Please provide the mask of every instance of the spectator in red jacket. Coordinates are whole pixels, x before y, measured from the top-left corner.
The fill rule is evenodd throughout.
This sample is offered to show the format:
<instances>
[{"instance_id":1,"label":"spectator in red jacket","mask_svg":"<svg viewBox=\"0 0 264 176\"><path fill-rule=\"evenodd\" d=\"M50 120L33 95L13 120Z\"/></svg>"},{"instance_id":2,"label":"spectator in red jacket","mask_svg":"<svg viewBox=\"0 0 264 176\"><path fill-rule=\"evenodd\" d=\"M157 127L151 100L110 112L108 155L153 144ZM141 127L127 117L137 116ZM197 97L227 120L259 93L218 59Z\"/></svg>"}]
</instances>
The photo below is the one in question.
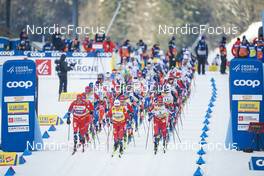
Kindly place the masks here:
<instances>
[{"instance_id":1,"label":"spectator in red jacket","mask_svg":"<svg viewBox=\"0 0 264 176\"><path fill-rule=\"evenodd\" d=\"M115 46L114 42L112 42L110 37L108 36L104 42L103 41L103 46L104 52L108 52L113 53L114 50L116 46Z\"/></svg>"},{"instance_id":2,"label":"spectator in red jacket","mask_svg":"<svg viewBox=\"0 0 264 176\"><path fill-rule=\"evenodd\" d=\"M91 41L87 35L85 38L85 39L82 44L84 49L86 52L91 52L95 50L92 48L93 42L92 38Z\"/></svg>"}]
</instances>

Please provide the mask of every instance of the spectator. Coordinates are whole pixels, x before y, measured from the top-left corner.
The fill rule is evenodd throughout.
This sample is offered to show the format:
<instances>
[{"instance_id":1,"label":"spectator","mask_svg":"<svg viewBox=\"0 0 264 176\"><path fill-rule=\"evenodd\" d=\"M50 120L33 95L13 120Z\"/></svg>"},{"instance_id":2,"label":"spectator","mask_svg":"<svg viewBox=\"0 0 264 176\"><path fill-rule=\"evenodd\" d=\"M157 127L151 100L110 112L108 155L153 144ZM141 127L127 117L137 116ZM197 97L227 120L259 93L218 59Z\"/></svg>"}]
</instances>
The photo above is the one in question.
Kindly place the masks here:
<instances>
[{"instance_id":1,"label":"spectator","mask_svg":"<svg viewBox=\"0 0 264 176\"><path fill-rule=\"evenodd\" d=\"M115 46L114 42L112 42L110 37L108 36L107 36L105 41L103 42L103 46L104 52L108 52L113 53L116 46Z\"/></svg>"},{"instance_id":2,"label":"spectator","mask_svg":"<svg viewBox=\"0 0 264 176\"><path fill-rule=\"evenodd\" d=\"M47 41L43 47L43 51L51 51L55 48L54 47L51 42L48 41L48 43Z\"/></svg>"},{"instance_id":3,"label":"spectator","mask_svg":"<svg viewBox=\"0 0 264 176\"><path fill-rule=\"evenodd\" d=\"M76 65L74 64L70 64L70 66L68 66L68 62L66 60L66 55L64 54L62 54L60 58L60 59L55 61L56 66L56 70L59 78L59 96L60 96L62 92L67 92L67 81L68 83L67 75L68 71L70 71L74 69L72 68Z\"/></svg>"},{"instance_id":4,"label":"spectator","mask_svg":"<svg viewBox=\"0 0 264 176\"><path fill-rule=\"evenodd\" d=\"M137 47L138 52L140 55L141 61L142 59L144 63L144 67L146 66L149 58L149 55L147 53L147 45L141 38L137 44L138 49Z\"/></svg>"},{"instance_id":5,"label":"spectator","mask_svg":"<svg viewBox=\"0 0 264 176\"><path fill-rule=\"evenodd\" d=\"M166 54L167 60L168 62L169 60L169 65L170 69L174 68L176 66L176 62L177 62L179 66L180 61L178 59L178 61L176 60L177 54L177 50L175 40L176 42L176 39L174 35L169 42L168 45L168 50Z\"/></svg>"},{"instance_id":6,"label":"spectator","mask_svg":"<svg viewBox=\"0 0 264 176\"><path fill-rule=\"evenodd\" d=\"M233 56L236 58L239 56L238 53L239 48L241 43L240 38L237 38L236 42L233 44L232 49L231 51Z\"/></svg>"},{"instance_id":7,"label":"spectator","mask_svg":"<svg viewBox=\"0 0 264 176\"><path fill-rule=\"evenodd\" d=\"M70 42L69 43L69 51L74 52L79 52L80 50L80 43L77 37L75 38Z\"/></svg>"},{"instance_id":8,"label":"spectator","mask_svg":"<svg viewBox=\"0 0 264 176\"><path fill-rule=\"evenodd\" d=\"M31 50L31 46L30 45L29 40L22 40L18 46L18 48L17 49L21 51L30 51Z\"/></svg>"},{"instance_id":9,"label":"spectator","mask_svg":"<svg viewBox=\"0 0 264 176\"><path fill-rule=\"evenodd\" d=\"M220 61L220 55L218 53L214 59L213 58L212 65L218 66Z\"/></svg>"},{"instance_id":10,"label":"spectator","mask_svg":"<svg viewBox=\"0 0 264 176\"><path fill-rule=\"evenodd\" d=\"M227 57L226 42L226 38L224 35L222 38L222 41L220 42L219 49L221 59L220 72L222 74L226 74L226 68L227 60L226 56Z\"/></svg>"},{"instance_id":11,"label":"spectator","mask_svg":"<svg viewBox=\"0 0 264 176\"><path fill-rule=\"evenodd\" d=\"M86 36L85 39L82 44L84 49L86 52L90 52L93 51L92 44L93 46L93 41L91 38L90 40L88 36Z\"/></svg>"},{"instance_id":12,"label":"spectator","mask_svg":"<svg viewBox=\"0 0 264 176\"><path fill-rule=\"evenodd\" d=\"M23 29L20 34L19 37L20 35L20 40L23 41L24 40L25 42L28 38L28 36L26 32L26 29Z\"/></svg>"},{"instance_id":13,"label":"spectator","mask_svg":"<svg viewBox=\"0 0 264 176\"><path fill-rule=\"evenodd\" d=\"M243 36L243 38L238 50L238 56L241 58L247 58L249 55L249 43L245 36Z\"/></svg>"},{"instance_id":14,"label":"spectator","mask_svg":"<svg viewBox=\"0 0 264 176\"><path fill-rule=\"evenodd\" d=\"M121 58L121 64L125 63L123 62L125 61L129 61L130 59L130 54L132 49L131 48L130 41L128 40L126 40L120 48L119 50L119 54Z\"/></svg>"},{"instance_id":15,"label":"spectator","mask_svg":"<svg viewBox=\"0 0 264 176\"><path fill-rule=\"evenodd\" d=\"M202 36L200 42L199 40L197 47L196 45L195 51L197 56L198 62L198 74L200 75L202 71L203 76L205 73L205 65L207 61L208 55L208 48L207 44L205 40L205 36Z\"/></svg>"}]
</instances>

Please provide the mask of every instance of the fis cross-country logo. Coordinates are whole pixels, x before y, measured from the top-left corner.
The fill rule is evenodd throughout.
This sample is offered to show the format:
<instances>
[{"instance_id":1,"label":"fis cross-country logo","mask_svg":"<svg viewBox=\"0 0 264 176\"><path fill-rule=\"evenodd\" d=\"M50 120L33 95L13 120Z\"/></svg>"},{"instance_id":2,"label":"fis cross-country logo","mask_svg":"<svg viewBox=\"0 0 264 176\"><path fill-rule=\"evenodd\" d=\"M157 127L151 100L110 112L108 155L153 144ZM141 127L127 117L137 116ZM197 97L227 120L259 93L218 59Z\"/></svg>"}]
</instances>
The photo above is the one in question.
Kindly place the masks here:
<instances>
[{"instance_id":1,"label":"fis cross-country logo","mask_svg":"<svg viewBox=\"0 0 264 176\"><path fill-rule=\"evenodd\" d=\"M240 87L238 86L244 87L245 87L245 86L254 88L260 86L260 81L258 80L235 80L234 83L235 86Z\"/></svg>"},{"instance_id":2,"label":"fis cross-country logo","mask_svg":"<svg viewBox=\"0 0 264 176\"><path fill-rule=\"evenodd\" d=\"M236 72L240 71L240 64L239 64L235 66L232 70Z\"/></svg>"},{"instance_id":3,"label":"fis cross-country logo","mask_svg":"<svg viewBox=\"0 0 264 176\"><path fill-rule=\"evenodd\" d=\"M11 74L15 72L15 69L13 65L12 67L11 67L6 71Z\"/></svg>"},{"instance_id":4,"label":"fis cross-country logo","mask_svg":"<svg viewBox=\"0 0 264 176\"><path fill-rule=\"evenodd\" d=\"M33 82L31 81L18 81L20 82L16 81L10 82L12 81L8 82L7 82L6 86L11 89L12 88L23 88L27 89L33 86Z\"/></svg>"}]
</instances>

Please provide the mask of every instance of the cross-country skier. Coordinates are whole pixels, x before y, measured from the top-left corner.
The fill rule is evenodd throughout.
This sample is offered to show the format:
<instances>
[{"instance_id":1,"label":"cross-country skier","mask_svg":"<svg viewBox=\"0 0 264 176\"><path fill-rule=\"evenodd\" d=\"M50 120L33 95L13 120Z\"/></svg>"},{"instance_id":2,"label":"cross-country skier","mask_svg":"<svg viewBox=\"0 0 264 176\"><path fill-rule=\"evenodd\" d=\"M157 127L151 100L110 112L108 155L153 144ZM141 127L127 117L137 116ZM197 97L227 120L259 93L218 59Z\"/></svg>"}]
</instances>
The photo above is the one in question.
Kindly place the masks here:
<instances>
[{"instance_id":1,"label":"cross-country skier","mask_svg":"<svg viewBox=\"0 0 264 176\"><path fill-rule=\"evenodd\" d=\"M158 148L159 142L161 139L162 137L163 141L163 149L164 153L165 153L167 142L167 127L168 115L168 111L165 106L163 102L163 98L162 96L158 96L157 100L157 104L154 105L153 108L150 109L151 114L152 114L149 120L154 119L154 152L156 155Z\"/></svg>"},{"instance_id":2,"label":"cross-country skier","mask_svg":"<svg viewBox=\"0 0 264 176\"><path fill-rule=\"evenodd\" d=\"M72 102L70 106L66 115L67 119L67 124L69 124L71 123L70 116L71 112L73 115L73 121L74 139L74 147L73 154L75 153L77 149L77 144L78 138L79 136L79 140L83 147L83 153L84 151L85 136L87 129L86 130L87 115L92 112L91 109L91 108L87 102L83 100L82 96L83 95L79 94L77 95L77 99Z\"/></svg>"},{"instance_id":3,"label":"cross-country skier","mask_svg":"<svg viewBox=\"0 0 264 176\"><path fill-rule=\"evenodd\" d=\"M118 149L119 147L119 151L120 155L119 156L120 158L123 153L123 143L125 127L128 116L126 111L125 107L121 106L121 104L119 100L115 100L114 103L114 105L110 110L108 114L109 119L110 118L113 123L113 127L114 143L114 151L112 157L114 154Z\"/></svg>"}]
</instances>

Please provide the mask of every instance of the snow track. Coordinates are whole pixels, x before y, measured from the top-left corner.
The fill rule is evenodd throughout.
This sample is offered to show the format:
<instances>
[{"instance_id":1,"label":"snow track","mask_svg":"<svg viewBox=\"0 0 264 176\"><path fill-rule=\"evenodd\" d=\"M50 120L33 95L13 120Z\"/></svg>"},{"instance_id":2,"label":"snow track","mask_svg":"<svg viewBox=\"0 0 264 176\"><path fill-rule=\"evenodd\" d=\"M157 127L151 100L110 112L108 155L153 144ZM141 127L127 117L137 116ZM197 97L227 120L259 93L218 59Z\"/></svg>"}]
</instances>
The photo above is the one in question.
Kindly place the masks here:
<instances>
[{"instance_id":1,"label":"snow track","mask_svg":"<svg viewBox=\"0 0 264 176\"><path fill-rule=\"evenodd\" d=\"M143 128L143 124L140 128L140 137L135 133L135 140L136 144L135 148L132 140L121 158L111 156L113 141L111 136L110 141L110 151L107 153L106 144L107 137L103 129L99 136L101 144L96 143L98 148L93 149L93 141L83 154L80 149L75 155L71 156L72 148L61 151L52 151L51 149L41 152L33 152L32 156L26 157L27 162L23 165L13 167L18 176L81 176L85 175L94 176L149 176L170 176L174 175L187 176L192 176L197 167L196 162L198 158L197 152L199 148L192 149L190 145L198 144L202 130L204 117L211 94L211 86L210 78L215 77L218 93L209 127L207 142L220 143L224 145L229 116L229 109L228 76L215 73L207 73L206 76L196 76L196 85L188 102L188 106L184 110L185 113L182 118L183 126L179 125L179 134L182 142L181 145L175 135L176 147L172 137L168 147L168 151L164 154L160 147L157 155L154 155L152 133L150 130L147 150L145 150L146 138L146 133ZM261 155L261 153L246 154L242 152L223 150L221 151L213 150L208 152L203 157L206 163L202 168L206 175L220 176L231 176L235 175L244 176L257 176L263 175L263 172L253 172L248 170L248 162L253 154L255 156ZM40 114L57 114L62 117L67 109L68 103L57 103L57 94L58 80L45 79L41 79L39 93L40 106L39 110ZM67 125L58 126L56 132L49 132L50 136L45 142L64 143L68 143L67 138ZM81 80L69 80L69 91L82 91L85 86L89 82ZM0 175L3 175L8 167L1 167ZM49 127L41 127L42 133Z\"/></svg>"}]
</instances>

